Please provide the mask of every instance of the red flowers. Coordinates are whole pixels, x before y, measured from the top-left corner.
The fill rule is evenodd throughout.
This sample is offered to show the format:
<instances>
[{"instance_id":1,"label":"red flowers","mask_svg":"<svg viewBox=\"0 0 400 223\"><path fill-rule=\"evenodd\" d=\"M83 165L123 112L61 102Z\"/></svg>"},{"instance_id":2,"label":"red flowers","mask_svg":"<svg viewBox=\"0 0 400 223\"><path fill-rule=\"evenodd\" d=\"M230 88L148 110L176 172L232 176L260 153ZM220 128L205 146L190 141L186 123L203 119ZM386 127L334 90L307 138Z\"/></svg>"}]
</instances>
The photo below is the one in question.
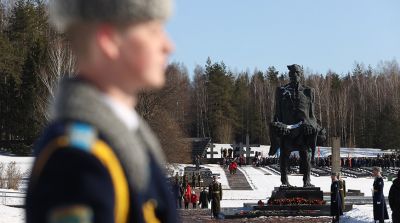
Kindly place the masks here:
<instances>
[{"instance_id":1,"label":"red flowers","mask_svg":"<svg viewBox=\"0 0 400 223\"><path fill-rule=\"evenodd\" d=\"M273 200L269 199L268 201L268 205L296 205L305 204L312 205L310 204L318 205L322 205L326 203L326 201L322 200L315 200L317 199L310 200L299 197L295 197L297 198L289 198L275 199Z\"/></svg>"}]
</instances>

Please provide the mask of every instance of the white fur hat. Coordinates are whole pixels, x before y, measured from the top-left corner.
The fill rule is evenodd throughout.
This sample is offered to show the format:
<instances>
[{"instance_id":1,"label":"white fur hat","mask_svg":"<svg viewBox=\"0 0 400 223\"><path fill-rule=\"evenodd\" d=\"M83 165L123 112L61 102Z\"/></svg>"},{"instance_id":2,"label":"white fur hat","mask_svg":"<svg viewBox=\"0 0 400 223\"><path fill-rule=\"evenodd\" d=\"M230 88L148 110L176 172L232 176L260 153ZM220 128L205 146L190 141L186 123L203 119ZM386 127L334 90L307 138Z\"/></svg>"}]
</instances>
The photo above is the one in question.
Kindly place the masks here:
<instances>
[{"instance_id":1,"label":"white fur hat","mask_svg":"<svg viewBox=\"0 0 400 223\"><path fill-rule=\"evenodd\" d=\"M137 22L153 20L166 20L171 15L172 9L172 0L50 0L50 21L60 32L64 31L72 25L77 24L91 22L109 22L118 23Z\"/></svg>"}]
</instances>

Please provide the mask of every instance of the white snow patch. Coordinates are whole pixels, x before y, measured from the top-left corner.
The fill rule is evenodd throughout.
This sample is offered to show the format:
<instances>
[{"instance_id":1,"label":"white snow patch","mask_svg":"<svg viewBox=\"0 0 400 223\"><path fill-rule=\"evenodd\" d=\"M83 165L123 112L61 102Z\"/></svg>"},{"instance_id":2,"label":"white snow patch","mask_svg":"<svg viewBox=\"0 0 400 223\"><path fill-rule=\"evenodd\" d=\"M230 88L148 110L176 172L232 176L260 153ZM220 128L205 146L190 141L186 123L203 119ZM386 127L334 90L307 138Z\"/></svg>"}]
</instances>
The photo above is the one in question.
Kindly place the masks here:
<instances>
[{"instance_id":1,"label":"white snow patch","mask_svg":"<svg viewBox=\"0 0 400 223\"><path fill-rule=\"evenodd\" d=\"M229 190L230 188L225 172L221 166L217 164L208 164L204 165L201 165L205 167L205 168L209 168L212 172L214 174L219 174L219 177L218 182L221 183L222 188L225 190Z\"/></svg>"},{"instance_id":2,"label":"white snow patch","mask_svg":"<svg viewBox=\"0 0 400 223\"><path fill-rule=\"evenodd\" d=\"M4 164L5 165L7 165L12 162L16 162L21 171L21 173L25 173L31 169L34 161L34 157L26 156L28 157L22 157L7 155L0 155L0 162Z\"/></svg>"},{"instance_id":3,"label":"white snow patch","mask_svg":"<svg viewBox=\"0 0 400 223\"><path fill-rule=\"evenodd\" d=\"M14 208L2 205L0 205L0 223L21 223L25 222L25 216L24 209L20 208Z\"/></svg>"},{"instance_id":4,"label":"white snow patch","mask_svg":"<svg viewBox=\"0 0 400 223\"><path fill-rule=\"evenodd\" d=\"M374 222L373 215L373 206L371 205L354 205L352 210L343 214L345 215L341 217L340 222L347 223L359 223ZM389 218L391 219L391 212L390 208L388 206L388 210ZM387 222L393 222L391 221L392 220L388 221L384 221Z\"/></svg>"}]
</instances>

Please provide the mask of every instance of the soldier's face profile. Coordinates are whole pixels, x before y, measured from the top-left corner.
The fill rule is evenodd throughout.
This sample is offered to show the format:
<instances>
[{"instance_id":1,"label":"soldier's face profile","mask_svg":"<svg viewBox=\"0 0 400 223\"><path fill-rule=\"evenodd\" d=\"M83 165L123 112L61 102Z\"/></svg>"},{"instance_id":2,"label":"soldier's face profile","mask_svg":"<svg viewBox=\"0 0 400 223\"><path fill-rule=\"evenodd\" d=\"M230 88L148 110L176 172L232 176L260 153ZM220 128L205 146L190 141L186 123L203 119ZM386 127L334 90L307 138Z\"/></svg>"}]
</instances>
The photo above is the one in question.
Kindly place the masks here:
<instances>
[{"instance_id":1,"label":"soldier's face profile","mask_svg":"<svg viewBox=\"0 0 400 223\"><path fill-rule=\"evenodd\" d=\"M120 62L126 76L124 79L130 81L133 86L146 89L151 89L163 87L165 80L165 69L168 61L167 60L169 55L172 51L173 47L164 29L164 23L157 21L151 21L128 25L120 34Z\"/></svg>"}]
</instances>

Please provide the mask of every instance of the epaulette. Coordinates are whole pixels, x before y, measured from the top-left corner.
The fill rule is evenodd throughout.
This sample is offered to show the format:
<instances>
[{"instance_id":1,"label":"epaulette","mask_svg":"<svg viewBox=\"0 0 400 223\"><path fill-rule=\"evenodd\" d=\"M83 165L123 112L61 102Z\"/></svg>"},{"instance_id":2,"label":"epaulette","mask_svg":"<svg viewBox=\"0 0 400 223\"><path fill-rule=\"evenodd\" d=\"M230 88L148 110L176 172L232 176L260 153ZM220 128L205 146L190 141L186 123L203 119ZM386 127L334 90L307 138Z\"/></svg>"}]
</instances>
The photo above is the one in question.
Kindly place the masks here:
<instances>
[{"instance_id":1,"label":"epaulette","mask_svg":"<svg viewBox=\"0 0 400 223\"><path fill-rule=\"evenodd\" d=\"M73 122L67 126L66 132L66 136L70 147L75 149L79 149L84 151L89 152L98 138L98 134L96 129L92 126L88 124L79 122Z\"/></svg>"}]
</instances>

